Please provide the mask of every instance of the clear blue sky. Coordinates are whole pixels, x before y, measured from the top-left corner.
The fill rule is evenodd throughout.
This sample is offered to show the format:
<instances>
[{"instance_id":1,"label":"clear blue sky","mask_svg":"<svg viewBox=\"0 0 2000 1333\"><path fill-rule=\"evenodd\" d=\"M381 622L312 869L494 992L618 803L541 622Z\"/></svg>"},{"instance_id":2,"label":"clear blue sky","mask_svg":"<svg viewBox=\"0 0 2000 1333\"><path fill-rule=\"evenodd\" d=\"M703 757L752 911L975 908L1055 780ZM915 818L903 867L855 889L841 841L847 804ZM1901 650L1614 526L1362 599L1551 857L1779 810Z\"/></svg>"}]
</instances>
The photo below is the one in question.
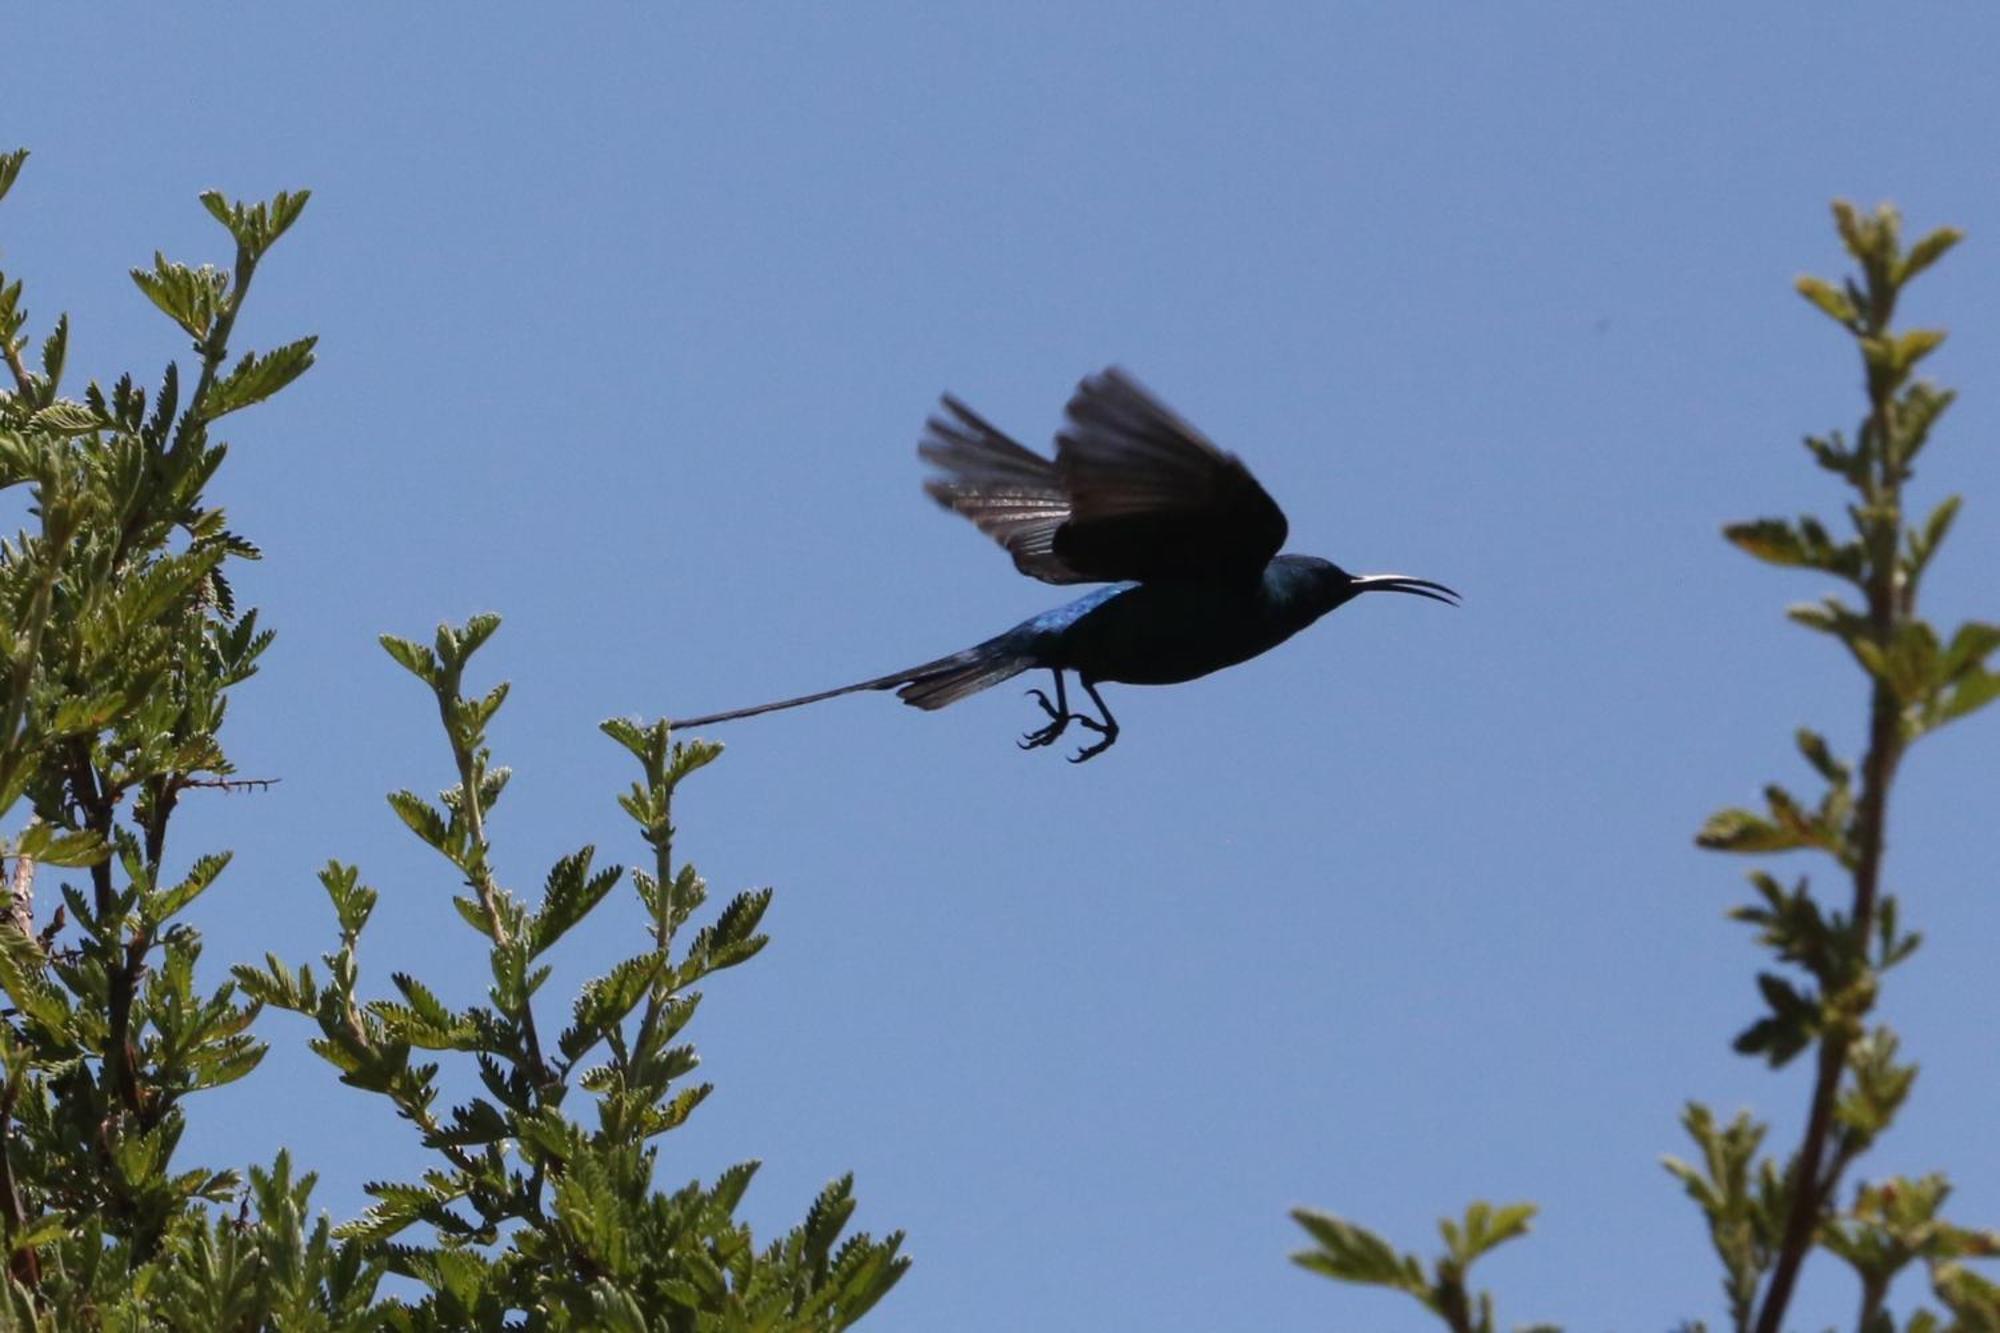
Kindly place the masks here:
<instances>
[{"instance_id":1,"label":"clear blue sky","mask_svg":"<svg viewBox=\"0 0 2000 1333\"><path fill-rule=\"evenodd\" d=\"M518 775L496 823L505 878L532 892L553 858L588 840L628 861L640 851L611 800L631 775L598 719L706 711L842 683L962 647L1059 598L919 495L914 436L941 389L1041 444L1078 376L1118 361L1248 462L1291 513L1294 549L1454 584L1462 611L1404 598L1363 601L1260 661L1182 688L1112 691L1125 739L1087 767L1012 746L1035 712L1011 687L929 716L872 695L717 730L731 752L686 792L681 843L719 890L777 885L767 954L713 987L694 1031L717 1095L664 1149L669 1181L764 1157L746 1212L762 1231L796 1220L823 1179L855 1169L866 1227L908 1229L916 1267L870 1325L884 1330L1430 1328L1413 1305L1293 1270L1291 1204L1326 1206L1429 1250L1433 1217L1476 1197L1540 1201L1537 1233L1486 1266L1507 1320L1644 1331L1719 1312L1717 1276L1698 1217L1659 1168L1685 1097L1758 1107L1793 1142L1805 1070L1772 1076L1727 1049L1754 1007L1751 943L1725 919L1744 867L1689 845L1706 812L1802 774L1788 735L1809 722L1852 749L1862 708L1857 672L1779 611L1822 590L1726 549L1720 522L1840 502L1796 441L1857 416L1858 374L1846 341L1789 290L1798 271L1839 272L1826 201L1896 199L1917 228L1955 222L1972 234L1907 311L1953 329L1935 374L1964 388L1915 489L1971 499L1930 587L1938 618L2000 613L2000 208L1992 11L1769 5L1127 5L42 8L11 17L4 135L37 153L0 217L7 270L26 276L36 324L73 312L72 367L152 373L185 346L123 276L157 247L188 261L227 259L194 194L312 187L313 205L260 274L240 343L322 335L320 366L279 402L237 419L221 499L270 556L241 581L282 637L230 716L240 768L283 785L191 809L178 846L241 853L200 909L211 969L264 952L313 960L334 936L312 872L330 856L356 861L384 895L362 957L375 986L407 967L472 1000L484 965L447 903L454 886L381 801L448 777L433 714L373 638L492 608L508 620L480 667L515 682L496 747ZM1925 1068L1912 1107L1869 1171L1950 1169L1966 1220L2000 1222L2000 1036L1990 1019L2000 846L1991 715L1920 748L1902 785L1890 877L1930 945L1889 987L1885 1009ZM194 1106L188 1160L247 1163L293 1147L338 1217L420 1157L402 1126L303 1051L304 1026L272 1016L263 1072ZM573 939L557 985L634 948L630 905ZM1810 1265L1799 1326L1851 1319L1851 1286L1824 1258Z\"/></svg>"}]
</instances>

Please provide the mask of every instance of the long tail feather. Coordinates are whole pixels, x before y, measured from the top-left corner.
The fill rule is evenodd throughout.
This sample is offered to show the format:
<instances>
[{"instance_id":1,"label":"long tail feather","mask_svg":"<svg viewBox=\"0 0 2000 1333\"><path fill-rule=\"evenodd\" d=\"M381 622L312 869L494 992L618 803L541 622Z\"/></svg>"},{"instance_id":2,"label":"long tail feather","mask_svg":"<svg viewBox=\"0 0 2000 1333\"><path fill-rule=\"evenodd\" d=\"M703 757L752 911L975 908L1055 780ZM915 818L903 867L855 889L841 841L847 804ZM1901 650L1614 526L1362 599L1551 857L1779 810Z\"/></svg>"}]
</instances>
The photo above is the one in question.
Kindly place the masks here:
<instances>
[{"instance_id":1,"label":"long tail feather","mask_svg":"<svg viewBox=\"0 0 2000 1333\"><path fill-rule=\"evenodd\" d=\"M903 671L815 693L741 709L669 722L673 729L701 726L793 708L861 691L898 688L899 697L916 708L935 710L1008 679L1035 665L1032 657L1006 635L951 655Z\"/></svg>"}]
</instances>

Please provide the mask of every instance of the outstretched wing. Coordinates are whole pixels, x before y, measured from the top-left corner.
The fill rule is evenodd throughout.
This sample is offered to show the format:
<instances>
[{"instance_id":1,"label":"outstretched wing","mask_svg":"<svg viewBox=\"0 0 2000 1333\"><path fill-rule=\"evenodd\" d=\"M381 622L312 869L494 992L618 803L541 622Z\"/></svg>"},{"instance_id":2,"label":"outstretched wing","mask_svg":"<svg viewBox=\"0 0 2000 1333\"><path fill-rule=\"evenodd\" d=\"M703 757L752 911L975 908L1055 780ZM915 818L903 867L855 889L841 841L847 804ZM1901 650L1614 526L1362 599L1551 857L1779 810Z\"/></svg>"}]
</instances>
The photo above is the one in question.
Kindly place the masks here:
<instances>
[{"instance_id":1,"label":"outstretched wing","mask_svg":"<svg viewBox=\"0 0 2000 1333\"><path fill-rule=\"evenodd\" d=\"M1009 551L1022 573L1053 583L1217 577L1256 578L1282 545L1288 529L1283 513L1238 459L1220 450L1122 371L1115 367L1083 381L1072 398L1053 462L1020 445L948 394L942 399L944 411L929 420L918 452L942 471L925 489L940 504L966 516Z\"/></svg>"},{"instance_id":2,"label":"outstretched wing","mask_svg":"<svg viewBox=\"0 0 2000 1333\"><path fill-rule=\"evenodd\" d=\"M1065 565L1105 579L1138 580L1220 576L1255 578L1281 549L1289 528L1283 513L1239 459L1217 447L1116 367L1082 381L1066 409L1067 425L1058 437L1057 468L1071 513L1053 536L1052 551Z\"/></svg>"},{"instance_id":3,"label":"outstretched wing","mask_svg":"<svg viewBox=\"0 0 2000 1333\"><path fill-rule=\"evenodd\" d=\"M925 491L941 505L967 517L1009 552L1020 572L1053 584L1095 581L1100 577L1071 568L1055 554L1052 543L1058 530L1070 516L1070 504L1055 463L1031 451L992 426L951 395L942 397L943 413L930 417L918 453L945 474L926 482Z\"/></svg>"}]
</instances>

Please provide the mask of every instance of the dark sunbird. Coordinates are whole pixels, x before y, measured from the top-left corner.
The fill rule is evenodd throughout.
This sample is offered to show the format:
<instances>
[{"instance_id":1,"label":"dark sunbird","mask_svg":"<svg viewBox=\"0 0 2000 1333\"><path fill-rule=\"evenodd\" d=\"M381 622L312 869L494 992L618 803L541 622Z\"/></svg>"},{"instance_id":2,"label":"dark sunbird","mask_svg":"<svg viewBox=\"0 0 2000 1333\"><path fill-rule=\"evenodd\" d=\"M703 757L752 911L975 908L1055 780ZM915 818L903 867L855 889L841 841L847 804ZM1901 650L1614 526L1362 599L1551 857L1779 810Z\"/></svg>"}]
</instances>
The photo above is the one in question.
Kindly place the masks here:
<instances>
[{"instance_id":1,"label":"dark sunbird","mask_svg":"<svg viewBox=\"0 0 2000 1333\"><path fill-rule=\"evenodd\" d=\"M1020 572L1052 584L1107 584L966 650L901 671L808 695L670 723L680 729L805 705L857 691L894 689L910 705L932 711L1037 667L1051 670L1054 696L1031 689L1048 722L1020 739L1022 749L1051 745L1073 721L1098 737L1070 758L1080 763L1112 746L1120 729L1096 688L1106 682L1152 685L1189 681L1266 652L1362 592L1403 592L1456 605L1457 594L1441 584L1397 574L1354 575L1321 558L1278 553L1289 530L1284 514L1239 459L1221 450L1117 367L1084 380L1070 400L1053 461L1023 447L948 394L927 425L918 453L941 471L924 489L941 505L965 516L1008 551ZM1070 710L1063 673L1073 671L1099 713L1096 718Z\"/></svg>"}]
</instances>

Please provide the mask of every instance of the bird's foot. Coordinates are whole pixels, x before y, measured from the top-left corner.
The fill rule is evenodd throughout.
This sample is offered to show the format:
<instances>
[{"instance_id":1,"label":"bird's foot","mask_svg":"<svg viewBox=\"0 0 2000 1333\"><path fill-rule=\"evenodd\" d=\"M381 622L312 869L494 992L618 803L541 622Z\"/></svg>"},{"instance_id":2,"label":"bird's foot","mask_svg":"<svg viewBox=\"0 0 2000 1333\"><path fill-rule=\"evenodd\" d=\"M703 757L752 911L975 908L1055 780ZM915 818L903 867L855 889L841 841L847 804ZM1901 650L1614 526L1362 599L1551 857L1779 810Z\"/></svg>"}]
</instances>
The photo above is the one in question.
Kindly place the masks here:
<instances>
[{"instance_id":1,"label":"bird's foot","mask_svg":"<svg viewBox=\"0 0 2000 1333\"><path fill-rule=\"evenodd\" d=\"M1115 723L1101 723L1077 713L1073 719L1088 729L1097 733L1102 739L1081 749L1073 755L1068 757L1068 761L1073 764L1085 762L1111 747L1117 740L1119 729Z\"/></svg>"},{"instance_id":2,"label":"bird's foot","mask_svg":"<svg viewBox=\"0 0 2000 1333\"><path fill-rule=\"evenodd\" d=\"M1028 749L1048 746L1061 736L1071 720L1084 721L1079 715L1067 713L1057 708L1039 688L1031 688L1025 693L1036 700L1051 721L1046 726L1024 734L1018 742L1019 748Z\"/></svg>"}]
</instances>

